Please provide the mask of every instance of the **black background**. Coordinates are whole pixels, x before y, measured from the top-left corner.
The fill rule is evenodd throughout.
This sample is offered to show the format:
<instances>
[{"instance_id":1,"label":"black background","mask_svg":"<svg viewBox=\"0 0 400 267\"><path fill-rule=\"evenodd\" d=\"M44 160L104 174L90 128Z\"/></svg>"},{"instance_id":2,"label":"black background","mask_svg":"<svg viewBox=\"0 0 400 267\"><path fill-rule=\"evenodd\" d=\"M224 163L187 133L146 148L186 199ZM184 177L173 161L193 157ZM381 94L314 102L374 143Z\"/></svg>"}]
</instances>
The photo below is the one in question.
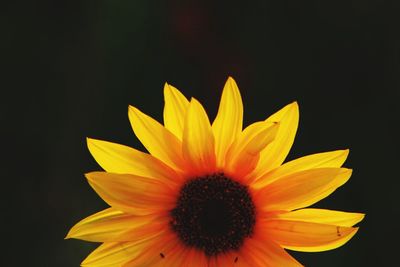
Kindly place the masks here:
<instances>
[{"instance_id":1,"label":"black background","mask_svg":"<svg viewBox=\"0 0 400 267\"><path fill-rule=\"evenodd\" d=\"M2 266L78 266L81 261L96 245L88 242L63 239L70 227L80 219L107 207L86 182L83 173L100 169L86 150L85 136L117 142L143 149L131 130L126 116L129 103L161 121L163 103L162 88L166 81L178 87L188 97L195 96L207 108L210 118L214 118L223 85L228 75L233 76L240 87L245 107L245 124L261 119L294 100L299 101L301 118L298 134L289 159L312 153L344 148L351 150L346 166L355 169L351 180L343 187L315 206L333 209L363 212L367 214L359 232L348 244L336 250L322 253L291 253L307 266L396 266L399 233L398 222L399 161L400 33L400 2L379 0L303 1L156 1L142 0L116 1L48 1L23 3L16 1L3 4L1 20L2 81L0 110L2 143L2 205L1 220Z\"/></svg>"}]
</instances>

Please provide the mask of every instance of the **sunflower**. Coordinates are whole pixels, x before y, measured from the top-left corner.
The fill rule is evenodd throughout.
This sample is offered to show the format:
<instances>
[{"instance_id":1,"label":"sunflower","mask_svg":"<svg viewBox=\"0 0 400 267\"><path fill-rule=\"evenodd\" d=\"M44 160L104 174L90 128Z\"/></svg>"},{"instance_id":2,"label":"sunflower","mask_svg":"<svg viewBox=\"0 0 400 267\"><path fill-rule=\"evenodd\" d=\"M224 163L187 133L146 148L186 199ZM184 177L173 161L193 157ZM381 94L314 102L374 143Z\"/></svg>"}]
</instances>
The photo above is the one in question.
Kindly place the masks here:
<instances>
[{"instance_id":1,"label":"sunflower","mask_svg":"<svg viewBox=\"0 0 400 267\"><path fill-rule=\"evenodd\" d=\"M89 151L105 172L93 172L86 174L89 184L110 207L84 219L71 228L66 238L74 238L103 243L82 262L82 266L174 266L209 267L244 266L252 267L271 266L303 266L287 253L285 249L306 252L324 251L336 248L344 244L354 236L359 228L353 226L363 219L363 214L311 208L306 208L329 195L349 179L353 171L341 167L348 155L349 150L339 150L306 156L283 164L293 142L297 130L299 115L297 102L289 104L265 120L254 123L242 130L243 112L242 99L238 88L233 78L228 78L224 87L217 116L212 124L201 104L193 97L189 102L180 91L167 83L164 88L164 126L130 105L128 112L133 131L150 154L123 145L87 138Z\"/></svg>"}]
</instances>

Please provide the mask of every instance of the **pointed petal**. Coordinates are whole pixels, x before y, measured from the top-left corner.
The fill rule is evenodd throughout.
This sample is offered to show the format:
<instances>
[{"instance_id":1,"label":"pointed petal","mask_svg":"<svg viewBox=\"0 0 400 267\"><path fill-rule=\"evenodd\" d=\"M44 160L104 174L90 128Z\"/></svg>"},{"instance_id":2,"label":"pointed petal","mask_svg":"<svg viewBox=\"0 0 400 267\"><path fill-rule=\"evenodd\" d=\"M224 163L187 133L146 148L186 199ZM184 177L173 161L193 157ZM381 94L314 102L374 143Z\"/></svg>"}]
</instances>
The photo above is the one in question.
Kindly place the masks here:
<instances>
[{"instance_id":1,"label":"pointed petal","mask_svg":"<svg viewBox=\"0 0 400 267\"><path fill-rule=\"evenodd\" d=\"M179 181L179 175L169 167L154 157L148 154L126 146L110 142L87 138L87 143L89 150L94 158L104 170L108 172L125 174L126 173L164 181Z\"/></svg>"},{"instance_id":2,"label":"pointed petal","mask_svg":"<svg viewBox=\"0 0 400 267\"><path fill-rule=\"evenodd\" d=\"M259 158L260 151L261 151L274 140L279 127L279 123L263 122L259 122L252 124L245 129L233 143L230 147L226 155L225 170L231 175L238 177L244 177L255 168Z\"/></svg>"},{"instance_id":3,"label":"pointed petal","mask_svg":"<svg viewBox=\"0 0 400 267\"><path fill-rule=\"evenodd\" d=\"M86 177L93 188L109 205L123 211L137 215L145 215L166 212L174 207L176 199L175 192L159 182L142 177L128 174L116 174L101 172L94 172L86 174Z\"/></svg>"},{"instance_id":4,"label":"pointed petal","mask_svg":"<svg viewBox=\"0 0 400 267\"><path fill-rule=\"evenodd\" d=\"M214 148L214 138L208 117L203 107L196 99L192 98L186 116L183 137L183 157L192 167L193 171L202 174L215 171L215 166L216 162Z\"/></svg>"},{"instance_id":5,"label":"pointed petal","mask_svg":"<svg viewBox=\"0 0 400 267\"><path fill-rule=\"evenodd\" d=\"M276 215L276 218L284 220L297 221L325 224L332 225L349 227L353 226L359 222L363 219L365 215L361 213L354 213L338 211L322 209L307 208L309 209L302 209L286 213L280 213Z\"/></svg>"},{"instance_id":6,"label":"pointed petal","mask_svg":"<svg viewBox=\"0 0 400 267\"><path fill-rule=\"evenodd\" d=\"M136 107L129 106L129 111L128 113L131 125L135 134L142 143L151 154L173 168L177 170L181 169L183 164L181 150L182 145L178 138L155 120L141 112Z\"/></svg>"},{"instance_id":7,"label":"pointed petal","mask_svg":"<svg viewBox=\"0 0 400 267\"><path fill-rule=\"evenodd\" d=\"M279 122L280 126L274 142L263 150L260 155L260 159L257 167L254 173L254 177L259 177L269 171L281 165L285 159L289 152L294 140L297 130L299 118L299 113L298 106L297 102L293 102L280 110L268 118L266 121L273 122Z\"/></svg>"},{"instance_id":8,"label":"pointed petal","mask_svg":"<svg viewBox=\"0 0 400 267\"><path fill-rule=\"evenodd\" d=\"M245 243L243 249L243 256L241 256L251 264L248 265L255 267L274 267L278 266L293 267L301 267L302 265L293 258L282 248L273 242L269 240L263 240L261 241L254 238L250 238Z\"/></svg>"},{"instance_id":9,"label":"pointed petal","mask_svg":"<svg viewBox=\"0 0 400 267\"><path fill-rule=\"evenodd\" d=\"M314 154L299 158L286 163L265 174L254 182L253 186L257 188L263 187L272 182L284 176L297 172L309 169L318 168L336 168L341 167L347 158L349 151L348 149L344 150L340 150L328 152Z\"/></svg>"},{"instance_id":10,"label":"pointed petal","mask_svg":"<svg viewBox=\"0 0 400 267\"><path fill-rule=\"evenodd\" d=\"M137 228L147 224L156 218L153 216L136 216L122 212L113 208L109 208L92 215L82 220L72 227L66 238L74 238L89 241L97 242L116 241L117 237L128 230Z\"/></svg>"},{"instance_id":11,"label":"pointed petal","mask_svg":"<svg viewBox=\"0 0 400 267\"><path fill-rule=\"evenodd\" d=\"M164 87L164 98L165 102L164 111L164 122L165 128L175 135L179 140L182 140L185 116L189 105L189 102L183 94L179 90L172 86L166 83Z\"/></svg>"},{"instance_id":12,"label":"pointed petal","mask_svg":"<svg viewBox=\"0 0 400 267\"><path fill-rule=\"evenodd\" d=\"M342 246L354 236L358 229L357 228L322 224L298 221L276 220L266 220L264 226L266 236L267 235L273 240L282 246L289 249L298 251L313 252L330 250Z\"/></svg>"},{"instance_id":13,"label":"pointed petal","mask_svg":"<svg viewBox=\"0 0 400 267\"><path fill-rule=\"evenodd\" d=\"M215 137L215 150L217 159L217 163L219 167L223 166L225 159L225 154L227 150L234 140L238 137L242 130L243 116L243 106L241 96L238 88L236 83L233 78L229 77L224 87L222 95L218 112L216 117L212 125L213 132Z\"/></svg>"},{"instance_id":14,"label":"pointed petal","mask_svg":"<svg viewBox=\"0 0 400 267\"><path fill-rule=\"evenodd\" d=\"M257 203L265 203L262 209L267 211L278 210L292 210L302 208L311 205L328 196L349 179L351 175L351 170L343 168L322 168L318 169L313 169L291 174L280 179L268 185L264 188L256 192Z\"/></svg>"}]
</instances>

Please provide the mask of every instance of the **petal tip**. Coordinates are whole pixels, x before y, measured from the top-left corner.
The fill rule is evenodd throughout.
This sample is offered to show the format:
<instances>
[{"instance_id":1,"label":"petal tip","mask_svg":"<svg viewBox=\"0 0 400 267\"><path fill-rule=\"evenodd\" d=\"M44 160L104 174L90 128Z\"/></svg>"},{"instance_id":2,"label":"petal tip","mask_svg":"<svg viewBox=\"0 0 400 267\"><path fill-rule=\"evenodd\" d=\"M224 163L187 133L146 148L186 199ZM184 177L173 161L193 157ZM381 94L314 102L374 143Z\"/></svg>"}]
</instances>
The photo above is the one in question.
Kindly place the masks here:
<instances>
[{"instance_id":1,"label":"petal tip","mask_svg":"<svg viewBox=\"0 0 400 267\"><path fill-rule=\"evenodd\" d=\"M69 231L66 236L65 235L64 240L71 239L72 237L72 236Z\"/></svg>"},{"instance_id":2,"label":"petal tip","mask_svg":"<svg viewBox=\"0 0 400 267\"><path fill-rule=\"evenodd\" d=\"M77 225L74 225L68 232L64 238L64 240L76 238L77 237L76 228Z\"/></svg>"},{"instance_id":3,"label":"petal tip","mask_svg":"<svg viewBox=\"0 0 400 267\"><path fill-rule=\"evenodd\" d=\"M91 172L89 173L85 173L84 175L86 179L90 182L92 182L94 179L94 173L96 172Z\"/></svg>"},{"instance_id":4,"label":"petal tip","mask_svg":"<svg viewBox=\"0 0 400 267\"><path fill-rule=\"evenodd\" d=\"M227 81L231 82L236 83L233 77L229 75L227 79Z\"/></svg>"},{"instance_id":5,"label":"petal tip","mask_svg":"<svg viewBox=\"0 0 400 267\"><path fill-rule=\"evenodd\" d=\"M366 216L366 214L362 213L358 213L358 217L359 215L357 222L358 223L362 221L362 219L363 221Z\"/></svg>"},{"instance_id":6,"label":"petal tip","mask_svg":"<svg viewBox=\"0 0 400 267\"><path fill-rule=\"evenodd\" d=\"M164 88L164 94L167 92L171 91L170 85L166 82L165 81Z\"/></svg>"},{"instance_id":7,"label":"petal tip","mask_svg":"<svg viewBox=\"0 0 400 267\"><path fill-rule=\"evenodd\" d=\"M138 109L134 107L135 106L129 105L128 106L128 111L130 112L134 112Z\"/></svg>"},{"instance_id":8,"label":"petal tip","mask_svg":"<svg viewBox=\"0 0 400 267\"><path fill-rule=\"evenodd\" d=\"M98 140L93 138L87 137L86 138L86 142L88 147L91 147L89 146L94 145L94 143Z\"/></svg>"},{"instance_id":9,"label":"petal tip","mask_svg":"<svg viewBox=\"0 0 400 267\"><path fill-rule=\"evenodd\" d=\"M86 143L88 147L89 147L92 142L92 139L88 137L86 137Z\"/></svg>"},{"instance_id":10,"label":"petal tip","mask_svg":"<svg viewBox=\"0 0 400 267\"><path fill-rule=\"evenodd\" d=\"M353 170L354 169L348 168L341 168L343 169L343 173L347 173L345 174L349 173L347 174L352 174Z\"/></svg>"},{"instance_id":11,"label":"petal tip","mask_svg":"<svg viewBox=\"0 0 400 267\"><path fill-rule=\"evenodd\" d=\"M286 106L287 110L292 112L299 113L299 106L298 101L294 101L292 102Z\"/></svg>"},{"instance_id":12,"label":"petal tip","mask_svg":"<svg viewBox=\"0 0 400 267\"><path fill-rule=\"evenodd\" d=\"M201 105L199 101L194 97L192 97L191 96L190 101L189 105L190 103L189 107L190 109L190 106L195 105Z\"/></svg>"}]
</instances>

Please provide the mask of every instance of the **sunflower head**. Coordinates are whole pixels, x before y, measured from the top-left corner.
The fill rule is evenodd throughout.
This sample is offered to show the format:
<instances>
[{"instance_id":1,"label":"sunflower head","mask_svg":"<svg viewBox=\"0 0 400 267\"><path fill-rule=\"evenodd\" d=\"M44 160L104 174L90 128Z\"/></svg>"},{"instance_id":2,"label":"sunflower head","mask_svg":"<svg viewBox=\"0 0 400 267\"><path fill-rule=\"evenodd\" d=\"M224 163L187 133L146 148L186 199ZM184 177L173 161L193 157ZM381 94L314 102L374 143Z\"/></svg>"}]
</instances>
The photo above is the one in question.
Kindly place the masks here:
<instances>
[{"instance_id":1,"label":"sunflower head","mask_svg":"<svg viewBox=\"0 0 400 267\"><path fill-rule=\"evenodd\" d=\"M164 126L130 105L128 113L133 130L149 153L114 143L92 139L88 139L89 151L105 171L86 174L89 184L111 207L81 220L69 232L66 238L75 238L103 243L82 262L82 266L210 266L214 267L227 266L301 266L285 249L310 252L334 249L346 243L359 229L353 226L363 219L363 214L311 208L307 207L328 196L350 178L352 170L341 167L348 155L348 150L339 150L306 156L283 163L293 143L298 124L299 114L297 102L293 102L266 119L252 124L243 129L243 109L241 95L233 78L228 78L224 87L217 116L211 124L202 105L194 97L189 101L180 91L167 83L164 88L165 105L164 110Z\"/></svg>"}]
</instances>

